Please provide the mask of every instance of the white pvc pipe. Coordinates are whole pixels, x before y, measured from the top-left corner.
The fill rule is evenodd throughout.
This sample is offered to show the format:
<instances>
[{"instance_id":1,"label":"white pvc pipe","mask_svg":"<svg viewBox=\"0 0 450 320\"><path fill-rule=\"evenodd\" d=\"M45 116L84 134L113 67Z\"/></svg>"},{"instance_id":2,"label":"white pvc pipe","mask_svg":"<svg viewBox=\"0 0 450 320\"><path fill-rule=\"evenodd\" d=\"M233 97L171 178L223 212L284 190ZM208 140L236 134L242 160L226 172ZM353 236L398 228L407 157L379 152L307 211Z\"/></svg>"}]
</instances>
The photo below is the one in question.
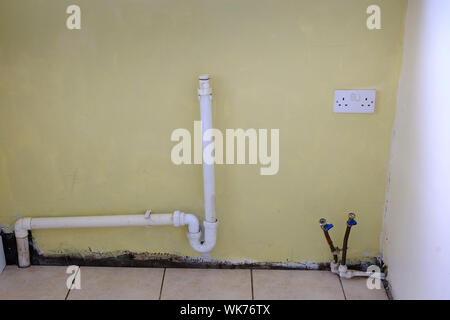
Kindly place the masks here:
<instances>
[{"instance_id":1,"label":"white pvc pipe","mask_svg":"<svg viewBox=\"0 0 450 320\"><path fill-rule=\"evenodd\" d=\"M105 227L115 227L138 226L173 225L173 219L172 214L150 214L147 219L143 214L139 215L126 215L104 216L93 216L71 217L40 218L30 218L30 230L41 229L70 228L82 228Z\"/></svg>"},{"instance_id":2,"label":"white pvc pipe","mask_svg":"<svg viewBox=\"0 0 450 320\"><path fill-rule=\"evenodd\" d=\"M200 87L198 91L199 96L202 126L202 138L203 170L204 192L205 221L213 223L216 223L215 200L215 188L214 167L214 163L206 163L204 157L204 152L207 147L213 141L205 136L205 132L212 129L212 112L211 108L212 92L209 82L209 75L201 75L199 78Z\"/></svg>"},{"instance_id":3,"label":"white pvc pipe","mask_svg":"<svg viewBox=\"0 0 450 320\"><path fill-rule=\"evenodd\" d=\"M140 226L173 225L173 214L147 214L145 215L127 215L105 216L62 217L44 218L23 218L18 220L15 225L15 233L18 252L18 259L19 267L26 267L30 265L29 249L28 242L28 230L45 229L76 228L112 227Z\"/></svg>"},{"instance_id":4,"label":"white pvc pipe","mask_svg":"<svg viewBox=\"0 0 450 320\"><path fill-rule=\"evenodd\" d=\"M367 272L355 270L348 269L348 267L332 262L330 264L331 272L336 274L340 276L341 278L350 279L356 277L369 277L373 276L373 272ZM385 273L381 273L377 276L379 276L381 280L385 279Z\"/></svg>"},{"instance_id":5,"label":"white pvc pipe","mask_svg":"<svg viewBox=\"0 0 450 320\"><path fill-rule=\"evenodd\" d=\"M193 214L187 214L177 211L172 214L149 214L149 210L146 215L125 215L103 216L62 217L36 218L22 218L17 221L15 225L15 233L18 252L18 262L20 267L26 267L30 265L28 238L28 230L47 229L76 228L116 227L147 226L153 226L172 225L178 227L188 225L188 234L200 235L199 221ZM194 249L203 247L195 245Z\"/></svg>"},{"instance_id":6,"label":"white pvc pipe","mask_svg":"<svg viewBox=\"0 0 450 320\"><path fill-rule=\"evenodd\" d=\"M177 227L187 225L188 227L187 237L192 248L197 251L203 253L209 253L215 245L216 241L216 232L218 224L215 211L215 197L214 164L210 164L203 162L204 200L205 210L204 232L201 231L199 222L196 216L192 214L187 214L177 211L172 214L150 214L150 209L143 215L90 216L76 217L29 218L22 218L17 221L15 225L15 232L18 254L18 263L20 267L26 267L30 265L29 247L28 240L28 231L36 229L77 228L110 227L144 226L172 225ZM201 117L203 125L202 133L212 128L212 120L211 107L212 91L209 85L209 75L202 75L200 78L200 87L198 91L200 103ZM202 149L204 150L211 141L207 139L202 139Z\"/></svg>"}]
</instances>

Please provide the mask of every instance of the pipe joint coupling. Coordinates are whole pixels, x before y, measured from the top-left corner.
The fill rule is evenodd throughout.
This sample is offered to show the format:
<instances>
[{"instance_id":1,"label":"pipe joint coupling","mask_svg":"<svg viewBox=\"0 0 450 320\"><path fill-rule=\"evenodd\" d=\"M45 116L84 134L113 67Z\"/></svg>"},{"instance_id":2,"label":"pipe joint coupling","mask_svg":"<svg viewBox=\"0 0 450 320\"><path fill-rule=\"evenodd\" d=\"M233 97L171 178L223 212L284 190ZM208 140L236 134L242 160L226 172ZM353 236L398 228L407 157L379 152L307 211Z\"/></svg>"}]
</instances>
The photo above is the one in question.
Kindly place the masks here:
<instances>
[{"instance_id":1,"label":"pipe joint coupling","mask_svg":"<svg viewBox=\"0 0 450 320\"><path fill-rule=\"evenodd\" d=\"M208 74L204 74L199 76L199 84L198 95L201 96L211 96L212 94L212 88L210 87L209 80L210 78Z\"/></svg>"},{"instance_id":2,"label":"pipe joint coupling","mask_svg":"<svg viewBox=\"0 0 450 320\"><path fill-rule=\"evenodd\" d=\"M175 211L173 214L173 225L176 227L184 226L184 213L179 211Z\"/></svg>"},{"instance_id":3,"label":"pipe joint coupling","mask_svg":"<svg viewBox=\"0 0 450 320\"><path fill-rule=\"evenodd\" d=\"M330 266L331 272L336 273L334 274L339 274L339 266L340 266L339 264L334 262L333 260L331 263L330 261Z\"/></svg>"},{"instance_id":4,"label":"pipe joint coupling","mask_svg":"<svg viewBox=\"0 0 450 320\"><path fill-rule=\"evenodd\" d=\"M18 238L24 238L28 237L28 230L32 229L31 228L31 218L22 218L18 220L17 220L15 224L15 237Z\"/></svg>"},{"instance_id":5,"label":"pipe joint coupling","mask_svg":"<svg viewBox=\"0 0 450 320\"><path fill-rule=\"evenodd\" d=\"M183 225L188 225L188 229L190 233L196 233L200 231L200 227L199 222L196 216L192 214L186 214L182 212L178 211L175 211L173 215L173 225L176 227L185 226Z\"/></svg>"},{"instance_id":6,"label":"pipe joint coupling","mask_svg":"<svg viewBox=\"0 0 450 320\"><path fill-rule=\"evenodd\" d=\"M339 270L339 275L341 278L348 279L352 278L352 274L346 265L339 265L338 272Z\"/></svg>"}]
</instances>

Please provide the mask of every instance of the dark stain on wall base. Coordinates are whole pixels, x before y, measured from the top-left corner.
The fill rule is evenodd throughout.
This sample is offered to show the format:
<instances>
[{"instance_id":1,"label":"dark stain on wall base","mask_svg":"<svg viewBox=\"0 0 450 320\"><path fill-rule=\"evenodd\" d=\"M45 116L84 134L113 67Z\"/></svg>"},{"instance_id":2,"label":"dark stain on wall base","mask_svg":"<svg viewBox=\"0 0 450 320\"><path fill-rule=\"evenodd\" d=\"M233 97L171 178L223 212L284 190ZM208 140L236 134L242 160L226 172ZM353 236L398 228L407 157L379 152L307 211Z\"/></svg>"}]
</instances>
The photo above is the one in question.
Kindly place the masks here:
<instances>
[{"instance_id":1,"label":"dark stain on wall base","mask_svg":"<svg viewBox=\"0 0 450 320\"><path fill-rule=\"evenodd\" d=\"M254 263L235 263L223 261L212 261L168 254L140 253L125 252L119 255L110 255L99 253L92 253L88 255L71 256L67 255L46 255L39 252L36 248L32 240L31 231L29 235L30 257L31 265L66 266L72 265L83 266L114 267L144 267L167 268L229 269L261 269L284 270L330 270L330 263L316 263L314 269L306 264L289 265L285 263L262 262ZM14 233L5 233L1 232L6 260L7 265L17 265L17 250L16 241ZM377 258L371 261L359 262L351 262L347 264L350 269L366 271L370 265L376 265L380 267L383 273L387 271L384 265ZM388 281L383 280L383 284L386 290L389 300L393 299Z\"/></svg>"},{"instance_id":2,"label":"dark stain on wall base","mask_svg":"<svg viewBox=\"0 0 450 320\"><path fill-rule=\"evenodd\" d=\"M3 231L0 233L2 238L3 246L6 262L7 265L17 265L17 249L15 237L14 233L4 233Z\"/></svg>"},{"instance_id":3,"label":"dark stain on wall base","mask_svg":"<svg viewBox=\"0 0 450 320\"><path fill-rule=\"evenodd\" d=\"M32 240L31 231L29 235L30 255L31 265L66 266L70 265L85 266L124 267L186 268L221 269L263 269L286 270L330 270L329 262L323 263L310 264L294 263L290 264L283 262L234 262L211 260L207 260L200 258L185 257L170 254L152 253L142 253L124 252L118 255L114 255L109 253L90 253L86 255L66 255L62 254L52 255L41 254L36 248ZM17 248L14 233L1 233L3 241L7 265L17 265ZM380 265L376 259L372 261L349 263L349 268L360 270L366 270L372 264Z\"/></svg>"}]
</instances>

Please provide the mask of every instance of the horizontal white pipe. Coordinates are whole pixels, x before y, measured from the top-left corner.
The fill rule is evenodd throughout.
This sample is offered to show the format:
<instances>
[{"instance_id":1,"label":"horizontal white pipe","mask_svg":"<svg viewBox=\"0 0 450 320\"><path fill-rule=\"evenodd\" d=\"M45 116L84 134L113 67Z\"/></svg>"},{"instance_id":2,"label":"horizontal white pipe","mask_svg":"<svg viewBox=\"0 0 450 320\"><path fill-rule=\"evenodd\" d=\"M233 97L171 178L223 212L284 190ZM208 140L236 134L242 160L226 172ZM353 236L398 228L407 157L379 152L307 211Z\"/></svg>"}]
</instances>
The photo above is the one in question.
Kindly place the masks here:
<instances>
[{"instance_id":1,"label":"horizontal white pipe","mask_svg":"<svg viewBox=\"0 0 450 320\"><path fill-rule=\"evenodd\" d=\"M103 227L115 227L138 226L173 225L173 214L152 214L147 218L143 215L125 215L103 216L93 216L71 217L43 218L32 218L30 229L39 229L62 228L80 228Z\"/></svg>"},{"instance_id":2,"label":"horizontal white pipe","mask_svg":"<svg viewBox=\"0 0 450 320\"><path fill-rule=\"evenodd\" d=\"M342 278L349 279L356 277L369 277L373 275L373 273L371 272L367 272L355 270L348 269L348 267L331 262L330 267L332 272L338 275ZM383 273L379 273L380 279L384 279L385 278L385 274Z\"/></svg>"},{"instance_id":3,"label":"horizontal white pipe","mask_svg":"<svg viewBox=\"0 0 450 320\"><path fill-rule=\"evenodd\" d=\"M15 233L18 251L18 261L20 267L26 267L30 265L28 238L28 230L45 229L78 228L113 227L150 226L172 225L178 227L188 225L188 239L193 249L199 252L204 253L207 248L210 252L215 245L215 228L212 232L211 227L205 228L205 240L203 243L200 238L201 234L199 225L199 221L195 215L191 214L186 214L176 210L173 214L128 215L100 216L60 217L34 218L22 218L17 221L15 225ZM195 236L190 237L191 233ZM213 225L217 226L217 222Z\"/></svg>"}]
</instances>

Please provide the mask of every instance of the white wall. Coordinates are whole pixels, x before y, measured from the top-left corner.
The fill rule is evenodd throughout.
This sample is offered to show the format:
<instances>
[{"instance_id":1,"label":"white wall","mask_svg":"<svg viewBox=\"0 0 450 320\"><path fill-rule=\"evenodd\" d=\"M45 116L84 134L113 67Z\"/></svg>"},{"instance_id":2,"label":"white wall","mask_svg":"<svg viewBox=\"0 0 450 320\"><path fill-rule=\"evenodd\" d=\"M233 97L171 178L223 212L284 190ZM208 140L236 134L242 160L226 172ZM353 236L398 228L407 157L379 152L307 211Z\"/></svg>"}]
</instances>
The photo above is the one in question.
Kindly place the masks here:
<instances>
[{"instance_id":1,"label":"white wall","mask_svg":"<svg viewBox=\"0 0 450 320\"><path fill-rule=\"evenodd\" d=\"M391 153L390 173L382 240L384 257L388 267L388 276L395 299L450 299L450 0L410 0L407 16L403 63L398 96L398 100Z\"/></svg>"}]
</instances>

